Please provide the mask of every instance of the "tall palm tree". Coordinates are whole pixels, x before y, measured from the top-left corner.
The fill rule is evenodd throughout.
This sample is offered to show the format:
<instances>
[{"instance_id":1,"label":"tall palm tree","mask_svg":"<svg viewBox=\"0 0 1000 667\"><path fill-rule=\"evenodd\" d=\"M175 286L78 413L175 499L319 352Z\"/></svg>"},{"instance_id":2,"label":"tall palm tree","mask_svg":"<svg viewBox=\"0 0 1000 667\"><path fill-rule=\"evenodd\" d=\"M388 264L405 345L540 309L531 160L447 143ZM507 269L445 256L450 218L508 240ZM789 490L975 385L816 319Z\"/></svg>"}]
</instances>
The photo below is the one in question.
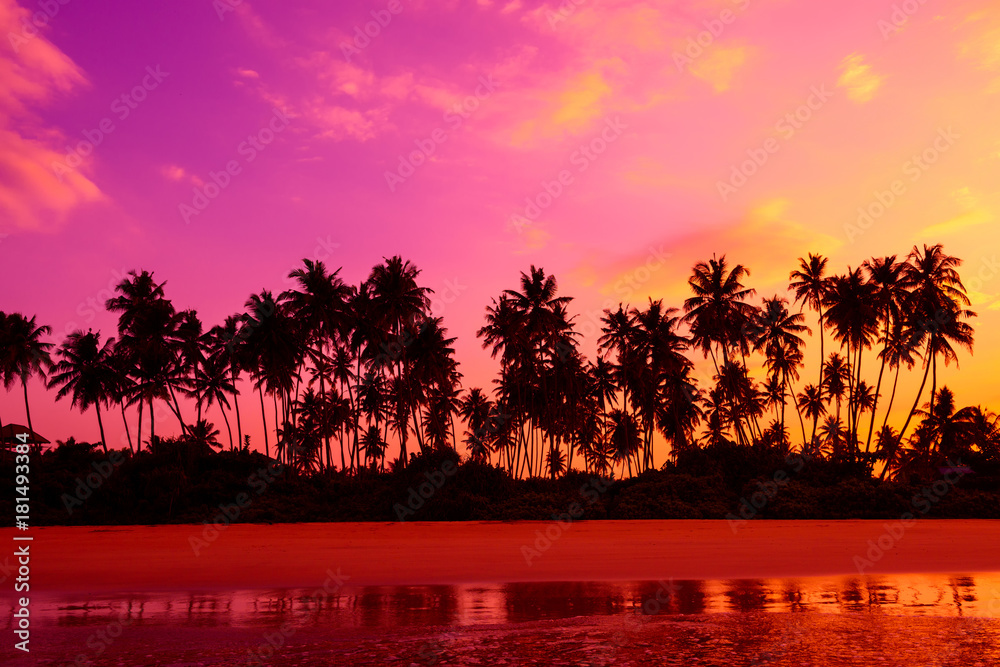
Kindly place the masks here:
<instances>
[{"instance_id":1,"label":"tall palm tree","mask_svg":"<svg viewBox=\"0 0 1000 667\"><path fill-rule=\"evenodd\" d=\"M745 300L755 294L755 290L746 288L741 281L751 273L743 265L737 264L729 268L724 255L719 258L696 263L688 283L695 295L684 301L684 321L690 325L692 344L702 350L706 356L710 355L718 372L720 366L713 350L713 345L718 347L725 363L730 363L730 351L735 345L745 355L749 350L749 344L742 335L754 314L754 307Z\"/></svg>"},{"instance_id":2,"label":"tall palm tree","mask_svg":"<svg viewBox=\"0 0 1000 667\"><path fill-rule=\"evenodd\" d=\"M848 365L850 369L848 376L848 410L846 427L849 433L857 435L857 412L856 389L861 379L862 359L863 350L870 347L878 333L879 313L874 298L875 286L866 280L860 268L854 269L849 268L847 274L835 276L830 279L830 287L825 297L826 318L833 331L834 337L846 348Z\"/></svg>"},{"instance_id":3,"label":"tall palm tree","mask_svg":"<svg viewBox=\"0 0 1000 667\"><path fill-rule=\"evenodd\" d=\"M27 384L31 377L37 375L44 380L47 371L52 363L50 353L53 344L41 339L52 334L51 326L37 324L35 315L29 318L20 313L12 313L3 317L2 338L2 362L0 366L4 386L8 390L19 379L23 391L28 429L34 433L28 397Z\"/></svg>"},{"instance_id":4,"label":"tall palm tree","mask_svg":"<svg viewBox=\"0 0 1000 667\"><path fill-rule=\"evenodd\" d=\"M430 306L429 288L419 286L417 280L421 270L399 256L392 256L373 268L366 282L370 287L370 301L371 311L376 317L387 338L383 353L388 356L388 366L394 370L397 380L401 377L406 341L402 335L406 326L425 316ZM408 462L405 438L401 438L400 460L404 466ZM401 435L405 437L405 427Z\"/></svg>"},{"instance_id":5,"label":"tall palm tree","mask_svg":"<svg viewBox=\"0 0 1000 667\"><path fill-rule=\"evenodd\" d=\"M829 286L829 282L825 276L828 259L821 256L808 253L808 259L799 258L800 268L790 274L790 288L795 294L795 303L802 302L803 306L807 306L817 311L818 317L820 344L819 379L815 387L824 387L823 371L826 358L824 350L824 331L825 325L823 309L824 302ZM814 421L813 436L815 435L816 424Z\"/></svg>"},{"instance_id":6,"label":"tall palm tree","mask_svg":"<svg viewBox=\"0 0 1000 667\"><path fill-rule=\"evenodd\" d=\"M242 429L238 398L240 392L238 386L239 377L242 370L241 363L245 355L244 348L244 336L241 327L242 318L239 314L227 316L222 325L217 325L209 331L208 340L208 353L210 358L214 358L224 364L229 374L230 384L232 388L233 406L235 412L237 429L237 442L243 443Z\"/></svg>"},{"instance_id":7,"label":"tall palm tree","mask_svg":"<svg viewBox=\"0 0 1000 667\"><path fill-rule=\"evenodd\" d=\"M917 396L899 435L901 442L916 411L929 374L932 370L931 396L928 411L933 413L936 394L936 360L940 355L947 363L958 360L954 345L958 345L972 351L974 340L974 330L967 322L961 321L976 316L974 312L965 308L970 302L957 270L962 260L945 254L941 244L919 249L915 245L909 254L904 271L905 280L911 287L911 296L907 303L909 309L908 326L912 345L916 347L925 342L924 372ZM884 477L891 465L894 452L889 452L889 457L880 477Z\"/></svg>"},{"instance_id":8,"label":"tall palm tree","mask_svg":"<svg viewBox=\"0 0 1000 667\"><path fill-rule=\"evenodd\" d=\"M174 334L178 322L173 305L165 296L163 283L156 283L151 272L143 271L130 271L115 288L117 295L108 299L105 305L108 311L119 313L116 353L129 370L134 390L129 402L141 405L145 402L150 410L150 446L155 442L155 419L154 400L170 401L170 385L177 376L179 355ZM137 440L141 449L141 421Z\"/></svg>"},{"instance_id":9,"label":"tall palm tree","mask_svg":"<svg viewBox=\"0 0 1000 667\"><path fill-rule=\"evenodd\" d=\"M101 346L99 333L76 331L69 334L56 351L61 360L52 367L53 374L48 383L49 388L58 387L56 401L71 395L71 405L84 411L93 405L96 411L102 446L106 454L108 450L100 407L111 401L120 377L114 366L114 338L109 339Z\"/></svg>"},{"instance_id":10,"label":"tall palm tree","mask_svg":"<svg viewBox=\"0 0 1000 667\"><path fill-rule=\"evenodd\" d=\"M801 348L803 341L800 334L810 330L803 324L804 316L800 313L788 313L787 300L776 295L769 299L764 299L761 309L751 326L752 330L750 337L754 350L765 353L765 362L772 374L780 378L781 388L781 429L785 428L784 408L789 378L798 379L798 368L802 358ZM806 440L804 426L802 426L804 445ZM794 404L798 413L798 403Z\"/></svg>"},{"instance_id":11,"label":"tall palm tree","mask_svg":"<svg viewBox=\"0 0 1000 667\"><path fill-rule=\"evenodd\" d=\"M329 368L326 346L334 346L348 336L349 317L347 310L352 290L338 276L340 268L329 274L323 262L303 258L303 267L293 270L288 277L296 282L296 288L286 291L281 298L285 301L304 332L305 343L310 349L314 365ZM320 395L326 395L327 373L318 373ZM328 461L330 454L330 431L323 436Z\"/></svg>"},{"instance_id":12,"label":"tall palm tree","mask_svg":"<svg viewBox=\"0 0 1000 667\"><path fill-rule=\"evenodd\" d=\"M904 263L896 261L896 255L867 260L861 264L867 275L868 282L874 287L873 294L874 305L878 313L882 328L880 336L883 348L879 355L881 362L878 378L875 389L868 434L866 441L866 453L869 451L884 371L890 356L888 350L893 330L898 326L904 300L908 294L908 285L903 281Z\"/></svg>"},{"instance_id":13,"label":"tall palm tree","mask_svg":"<svg viewBox=\"0 0 1000 667\"><path fill-rule=\"evenodd\" d=\"M277 412L277 402L280 397L286 409L282 419L275 413L275 427L287 420L290 395L298 375L297 371L305 354L305 340L300 326L283 301L274 298L270 291L264 290L259 294L251 295L247 302L243 325L249 332L245 339L250 372L259 394L265 435L265 454L269 456L268 449L266 418L263 396L264 391L271 395Z\"/></svg>"}]
</instances>

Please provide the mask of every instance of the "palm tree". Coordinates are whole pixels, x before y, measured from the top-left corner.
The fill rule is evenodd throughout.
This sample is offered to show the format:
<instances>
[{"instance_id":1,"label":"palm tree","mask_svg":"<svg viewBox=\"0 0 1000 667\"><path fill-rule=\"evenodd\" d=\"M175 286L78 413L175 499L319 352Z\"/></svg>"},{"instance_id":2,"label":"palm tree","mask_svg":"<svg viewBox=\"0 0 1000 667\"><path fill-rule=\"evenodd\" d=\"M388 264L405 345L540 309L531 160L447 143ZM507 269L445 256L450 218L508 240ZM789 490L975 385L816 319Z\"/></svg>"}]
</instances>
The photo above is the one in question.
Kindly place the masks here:
<instances>
[{"instance_id":1,"label":"palm tree","mask_svg":"<svg viewBox=\"0 0 1000 667\"><path fill-rule=\"evenodd\" d=\"M397 256L392 256L373 268L366 282L370 287L370 301L371 311L375 316L387 339L382 352L387 358L387 365L394 370L396 379L401 378L406 339L402 336L404 328L425 316L430 305L429 288L419 286L417 282L420 272L417 267ZM401 433L400 460L404 466L408 462L404 428Z\"/></svg>"},{"instance_id":2,"label":"palm tree","mask_svg":"<svg viewBox=\"0 0 1000 667\"><path fill-rule=\"evenodd\" d=\"M848 365L850 369L848 376L848 410L846 427L848 432L857 435L857 413L856 388L861 380L862 356L863 350L870 347L878 332L879 315L874 298L875 286L866 280L861 269L848 269L848 273L831 277L829 290L826 295L824 304L827 308L826 319L833 330L834 338L846 347Z\"/></svg>"},{"instance_id":3,"label":"palm tree","mask_svg":"<svg viewBox=\"0 0 1000 667\"><path fill-rule=\"evenodd\" d=\"M884 347L879 354L881 361L878 378L875 388L868 435L866 441L866 454L869 451L883 375L889 356L888 350L892 333L899 321L903 300L908 295L907 286L903 280L904 263L896 261L896 255L863 261L862 267L866 272L868 281L874 288L872 297L882 325L881 341Z\"/></svg>"},{"instance_id":4,"label":"palm tree","mask_svg":"<svg viewBox=\"0 0 1000 667\"><path fill-rule=\"evenodd\" d=\"M270 291L264 290L259 294L251 295L245 305L247 309L243 324L250 331L245 338L249 369L259 393L265 436L265 454L268 455L266 416L263 397L264 389L271 395L275 406L275 426L287 420L291 392L298 377L297 371L305 354L305 343L302 330L283 301L274 298ZM280 396L286 408L283 418L278 418L277 401Z\"/></svg>"},{"instance_id":5,"label":"palm tree","mask_svg":"<svg viewBox=\"0 0 1000 667\"><path fill-rule=\"evenodd\" d=\"M222 325L217 325L210 330L208 336L208 350L209 358L224 364L229 374L230 384L232 388L233 406L235 412L237 429L237 441L243 443L243 438L238 399L239 394L238 383L240 373L242 369L241 361L245 355L243 333L241 326L242 317L238 315L231 315L226 317Z\"/></svg>"},{"instance_id":6,"label":"palm tree","mask_svg":"<svg viewBox=\"0 0 1000 667\"><path fill-rule=\"evenodd\" d=\"M823 309L824 302L829 286L825 273L828 260L820 255L814 255L810 253L807 260L799 257L800 268L790 274L790 288L795 294L795 303L802 302L803 306L807 306L817 311L819 327L820 347L819 379L815 387L824 387L824 366L826 358L824 350L824 331L825 325ZM815 436L818 421L814 418L812 440Z\"/></svg>"},{"instance_id":7,"label":"palm tree","mask_svg":"<svg viewBox=\"0 0 1000 667\"><path fill-rule=\"evenodd\" d=\"M304 259L302 268L294 269L288 277L295 280L298 288L286 291L280 298L285 301L304 332L305 344L310 348L314 366L328 367L326 349L327 345L333 346L348 337L349 318L347 309L351 296L351 289L338 277L339 269L329 274L323 262ZM318 373L320 394L326 395L326 373ZM323 435L328 462L330 457L330 432Z\"/></svg>"},{"instance_id":8,"label":"palm tree","mask_svg":"<svg viewBox=\"0 0 1000 667\"><path fill-rule=\"evenodd\" d=\"M936 391L936 361L939 356L944 358L946 365L957 358L953 343L972 351L975 331L968 323L961 321L975 316L974 312L962 307L970 303L957 269L962 260L945 254L942 245L929 246L924 245L922 250L914 246L908 257L904 272L906 283L912 286L907 305L909 309L908 329L913 347L917 347L926 340L924 359L925 371L915 400L898 438L902 440L918 406L928 375L932 371L931 397L928 410L933 414ZM880 475L882 479L892 463L893 452L890 452L886 467Z\"/></svg>"},{"instance_id":9,"label":"palm tree","mask_svg":"<svg viewBox=\"0 0 1000 667\"><path fill-rule=\"evenodd\" d=\"M815 425L820 418L826 414L826 406L822 388L812 385L805 385L797 397L797 405L807 418L811 418ZM811 445L815 442L815 431L808 442L803 447L803 451L808 450Z\"/></svg>"},{"instance_id":10,"label":"palm tree","mask_svg":"<svg viewBox=\"0 0 1000 667\"><path fill-rule=\"evenodd\" d=\"M52 328L47 325L37 325L35 316L28 318L19 312L3 316L1 348L3 356L0 360L0 369L5 389L9 389L19 379L23 390L28 428L34 434L27 389L27 383L32 376L37 375L44 380L47 369L52 365L50 354L52 343L43 341L42 337L52 334Z\"/></svg>"},{"instance_id":11,"label":"palm tree","mask_svg":"<svg viewBox=\"0 0 1000 667\"><path fill-rule=\"evenodd\" d=\"M107 454L108 450L101 413L101 405L111 401L119 381L119 375L113 364L114 339L109 339L101 346L100 341L100 334L88 331L85 335L82 331L77 330L68 335L59 348L57 353L61 360L52 367L53 374L48 383L49 388L58 387L56 401L71 395L71 406L79 408L83 412L91 406L95 406L103 449Z\"/></svg>"},{"instance_id":12,"label":"palm tree","mask_svg":"<svg viewBox=\"0 0 1000 667\"><path fill-rule=\"evenodd\" d=\"M781 430L785 428L784 408L789 378L798 379L798 367L801 363L802 357L801 347L804 340L798 335L809 330L802 322L804 318L801 313L789 313L786 300L777 296L768 299L764 299L761 310L753 321L750 336L754 351L764 351L767 366L774 377L780 378L781 390ZM803 445L806 439L804 425L802 425ZM795 402L796 410L801 421L801 415Z\"/></svg>"},{"instance_id":13,"label":"palm tree","mask_svg":"<svg viewBox=\"0 0 1000 667\"><path fill-rule=\"evenodd\" d=\"M236 396L236 388L230 376L231 368L227 359L219 355L211 355L204 358L200 364L195 367L193 375L190 379L187 394L196 400L197 412L196 423L202 422L202 408L210 408L213 403L218 403L226 426L230 443L230 449L234 448L233 434L226 412L229 407L228 395Z\"/></svg>"},{"instance_id":14,"label":"palm tree","mask_svg":"<svg viewBox=\"0 0 1000 667\"><path fill-rule=\"evenodd\" d=\"M718 346L725 363L730 362L730 349L736 345L744 355L749 351L748 343L742 335L754 314L754 307L745 300L755 294L755 290L745 288L741 281L751 272L739 263L729 269L724 255L717 260L713 258L707 262L697 262L688 283L695 295L684 301L684 321L690 325L692 344L702 350L707 358L710 354L717 372L720 368L712 345Z\"/></svg>"},{"instance_id":15,"label":"palm tree","mask_svg":"<svg viewBox=\"0 0 1000 667\"><path fill-rule=\"evenodd\" d=\"M116 347L120 362L126 366L131 377L133 393L128 402L140 404L140 421L137 439L141 450L141 406L144 401L150 409L150 446L155 440L155 421L154 400L169 401L171 383L177 374L178 352L174 339L177 322L174 307L164 294L164 283L157 284L149 271L130 271L115 288L118 295L108 299L105 305L108 311L119 313L118 330L119 335Z\"/></svg>"}]
</instances>

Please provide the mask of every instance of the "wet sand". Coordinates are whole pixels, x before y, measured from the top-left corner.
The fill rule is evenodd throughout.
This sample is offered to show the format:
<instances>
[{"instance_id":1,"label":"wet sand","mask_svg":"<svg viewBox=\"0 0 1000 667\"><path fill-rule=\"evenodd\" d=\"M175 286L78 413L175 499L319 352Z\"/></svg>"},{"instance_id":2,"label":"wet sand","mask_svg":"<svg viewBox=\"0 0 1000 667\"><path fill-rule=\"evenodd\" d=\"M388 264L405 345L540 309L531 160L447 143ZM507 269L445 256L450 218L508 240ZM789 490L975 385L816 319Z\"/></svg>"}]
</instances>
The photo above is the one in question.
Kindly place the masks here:
<instances>
[{"instance_id":1,"label":"wet sand","mask_svg":"<svg viewBox=\"0 0 1000 667\"><path fill-rule=\"evenodd\" d=\"M570 581L652 581L662 579L738 579L859 574L855 559L879 554L864 574L993 572L1000 570L1000 521L922 520L893 538L886 531L886 521L750 521L733 533L727 521L590 521L559 527L555 522L359 523L232 525L211 537L203 525L119 527L57 527L32 529L32 589L49 593L98 593L173 590L218 590L315 587L329 577L327 570L349 576L350 586ZM9 543L14 530L3 529L0 536ZM2 597L13 593L4 586Z\"/></svg>"}]
</instances>

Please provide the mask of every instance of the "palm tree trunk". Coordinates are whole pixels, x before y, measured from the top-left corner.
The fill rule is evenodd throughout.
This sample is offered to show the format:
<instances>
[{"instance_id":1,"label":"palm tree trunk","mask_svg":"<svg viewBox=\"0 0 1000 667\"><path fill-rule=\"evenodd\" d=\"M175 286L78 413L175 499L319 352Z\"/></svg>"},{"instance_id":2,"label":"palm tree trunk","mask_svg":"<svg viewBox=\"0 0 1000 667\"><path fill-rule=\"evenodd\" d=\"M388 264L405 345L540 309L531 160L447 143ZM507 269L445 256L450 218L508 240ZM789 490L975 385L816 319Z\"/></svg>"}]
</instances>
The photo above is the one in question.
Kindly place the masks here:
<instances>
[{"instance_id":1,"label":"palm tree trunk","mask_svg":"<svg viewBox=\"0 0 1000 667\"><path fill-rule=\"evenodd\" d=\"M125 427L129 448L131 452L135 453L132 442L128 421L126 415L125 406L123 400L119 400L119 403L122 415L124 427Z\"/></svg>"},{"instance_id":2,"label":"palm tree trunk","mask_svg":"<svg viewBox=\"0 0 1000 667\"><path fill-rule=\"evenodd\" d=\"M868 435L866 441L866 446L865 453L868 454L870 450L870 445L873 432L873 427L876 415L878 402L883 374L886 362L884 350L883 353L883 357L876 385Z\"/></svg>"},{"instance_id":3,"label":"palm tree trunk","mask_svg":"<svg viewBox=\"0 0 1000 667\"><path fill-rule=\"evenodd\" d=\"M182 434L187 434L187 428L183 420L176 395L172 387L168 387L173 404L171 407L169 401L168 403L180 423ZM199 415L200 413L200 404L199 406Z\"/></svg>"},{"instance_id":4,"label":"palm tree trunk","mask_svg":"<svg viewBox=\"0 0 1000 667\"><path fill-rule=\"evenodd\" d=\"M922 381L913 405L893 447L893 450L887 458L885 465L879 479L883 479L895 454L903 440L904 435L908 426L914 415L919 403L932 363L931 359L928 359L923 376ZM932 349L933 335L928 344L928 350Z\"/></svg>"},{"instance_id":5,"label":"palm tree trunk","mask_svg":"<svg viewBox=\"0 0 1000 667\"><path fill-rule=\"evenodd\" d=\"M890 400L888 405L884 419L882 428L884 429L887 423L893 404L897 386L900 368L900 364L897 364L895 374L892 391L890 396Z\"/></svg>"},{"instance_id":6,"label":"palm tree trunk","mask_svg":"<svg viewBox=\"0 0 1000 667\"><path fill-rule=\"evenodd\" d=\"M25 405L28 428L31 433L32 442L34 445L34 436L35 438L30 412L30 408L28 399L27 384L27 377L22 374L22 383Z\"/></svg>"},{"instance_id":7,"label":"palm tree trunk","mask_svg":"<svg viewBox=\"0 0 1000 667\"><path fill-rule=\"evenodd\" d=\"M101 414L100 405L100 401L96 401L95 406L98 420L102 446L106 455L108 454L108 448L106 442L105 434Z\"/></svg>"},{"instance_id":8,"label":"palm tree trunk","mask_svg":"<svg viewBox=\"0 0 1000 667\"><path fill-rule=\"evenodd\" d=\"M264 404L263 393L261 385L258 385L258 391L262 416L264 438L265 442L265 456L270 458L269 451L269 443L266 422L266 414Z\"/></svg>"},{"instance_id":9,"label":"palm tree trunk","mask_svg":"<svg viewBox=\"0 0 1000 667\"><path fill-rule=\"evenodd\" d=\"M243 439L240 414L238 404L238 399L239 391L237 387L238 375L237 373L233 373L233 390L234 404L237 426L238 441L242 448Z\"/></svg>"},{"instance_id":10,"label":"palm tree trunk","mask_svg":"<svg viewBox=\"0 0 1000 667\"><path fill-rule=\"evenodd\" d=\"M225 422L227 429L229 439L230 443L230 450L233 451L233 436L229 421L224 407L219 403L219 407Z\"/></svg>"},{"instance_id":11,"label":"palm tree trunk","mask_svg":"<svg viewBox=\"0 0 1000 667\"><path fill-rule=\"evenodd\" d=\"M138 401L138 415L137 434L136 449L135 453L138 454L141 450L141 428L142 424L143 408L144 404L141 398Z\"/></svg>"},{"instance_id":12,"label":"palm tree trunk","mask_svg":"<svg viewBox=\"0 0 1000 667\"><path fill-rule=\"evenodd\" d=\"M150 449L152 450L154 446L155 430L155 416L153 404L153 399L151 395L149 399L150 417Z\"/></svg>"}]
</instances>

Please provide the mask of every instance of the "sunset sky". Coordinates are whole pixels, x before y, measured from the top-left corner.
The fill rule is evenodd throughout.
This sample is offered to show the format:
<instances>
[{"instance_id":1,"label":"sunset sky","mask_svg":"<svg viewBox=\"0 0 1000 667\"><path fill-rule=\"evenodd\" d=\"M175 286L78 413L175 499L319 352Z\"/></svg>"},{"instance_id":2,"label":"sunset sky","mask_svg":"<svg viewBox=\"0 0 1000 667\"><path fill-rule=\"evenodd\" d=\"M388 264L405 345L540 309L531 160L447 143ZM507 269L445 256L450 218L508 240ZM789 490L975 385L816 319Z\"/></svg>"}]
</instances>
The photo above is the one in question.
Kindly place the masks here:
<instances>
[{"instance_id":1,"label":"sunset sky","mask_svg":"<svg viewBox=\"0 0 1000 667\"><path fill-rule=\"evenodd\" d=\"M252 292L288 289L284 277L305 258L320 259L356 284L384 257L399 253L422 269L422 283L437 291L435 310L454 337L465 385L489 387L497 367L475 337L487 304L533 263L556 275L583 332L592 331L607 301L643 304L649 296L680 307L692 264L716 253L748 266L759 298L783 291L800 255L823 252L836 272L874 255L906 254L914 244L938 243L965 260L962 272L976 311L976 356L961 352L961 371L939 365L939 383L953 387L959 403L1000 406L1000 229L1000 14L991 0L944 2L737 0L690 2L471 0L284 3L240 0L176 0L168 4L0 1L0 279L4 284L0 310L23 312L53 326L55 341L77 327L114 335L115 319L98 308L127 269L152 269L178 309L196 308L208 328L239 309ZM36 381L31 388L35 428L48 438L98 439L95 419L57 403ZM0 397L3 421L25 422L19 390ZM900 387L900 416L912 403L917 381ZM811 346L804 373L813 376L819 349ZM109 443L118 443L120 418L109 427ZM596 338L588 335L583 350L593 358ZM172 416L157 426L176 429Z\"/></svg>"}]
</instances>

